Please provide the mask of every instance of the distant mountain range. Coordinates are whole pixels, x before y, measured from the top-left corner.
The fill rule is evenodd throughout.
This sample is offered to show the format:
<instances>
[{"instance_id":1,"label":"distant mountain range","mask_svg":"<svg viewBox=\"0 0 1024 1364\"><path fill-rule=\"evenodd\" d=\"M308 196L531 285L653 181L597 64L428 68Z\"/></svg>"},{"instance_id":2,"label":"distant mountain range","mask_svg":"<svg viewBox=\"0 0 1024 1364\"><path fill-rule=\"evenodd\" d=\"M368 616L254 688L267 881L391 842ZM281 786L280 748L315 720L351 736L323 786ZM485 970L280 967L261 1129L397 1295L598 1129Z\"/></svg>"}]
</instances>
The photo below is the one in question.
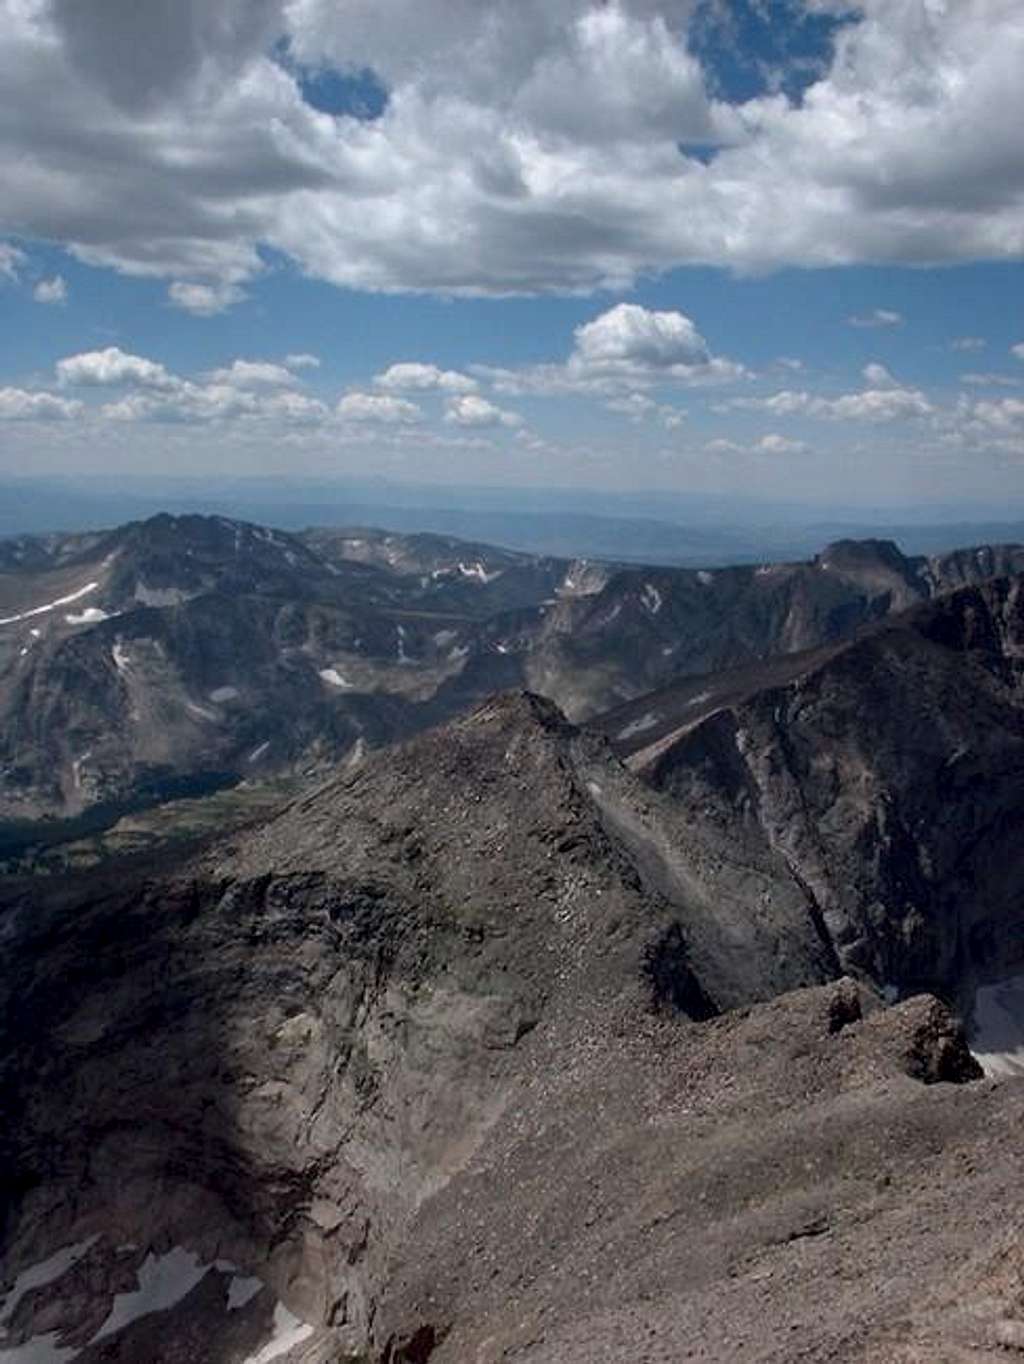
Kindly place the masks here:
<instances>
[{"instance_id":1,"label":"distant mountain range","mask_svg":"<svg viewBox=\"0 0 1024 1364\"><path fill-rule=\"evenodd\" d=\"M525 687L557 702L572 720L585 720L687 677L842 641L871 622L961 586L1024 569L1024 547L988 546L931 558L907 557L888 541L837 542L809 562L709 570L628 566L523 554L434 535L401 535L370 529L315 530L296 535L223 518L162 515L106 532L0 540L0 819L18 822L128 806L284 771L314 771L444 720L497 691Z\"/></svg>"},{"instance_id":2,"label":"distant mountain range","mask_svg":"<svg viewBox=\"0 0 1024 1364\"><path fill-rule=\"evenodd\" d=\"M400 534L428 533L503 546L532 554L705 567L809 558L825 544L840 539L889 538L910 554L939 554L966 544L1024 541L1024 505L918 503L875 507L833 506L700 493L603 491L581 488L403 485L382 480L218 478L188 479L96 476L6 479L0 483L0 537L98 529L151 517L164 510L179 515L215 515L269 525L295 532L310 526L378 526Z\"/></svg>"}]
</instances>

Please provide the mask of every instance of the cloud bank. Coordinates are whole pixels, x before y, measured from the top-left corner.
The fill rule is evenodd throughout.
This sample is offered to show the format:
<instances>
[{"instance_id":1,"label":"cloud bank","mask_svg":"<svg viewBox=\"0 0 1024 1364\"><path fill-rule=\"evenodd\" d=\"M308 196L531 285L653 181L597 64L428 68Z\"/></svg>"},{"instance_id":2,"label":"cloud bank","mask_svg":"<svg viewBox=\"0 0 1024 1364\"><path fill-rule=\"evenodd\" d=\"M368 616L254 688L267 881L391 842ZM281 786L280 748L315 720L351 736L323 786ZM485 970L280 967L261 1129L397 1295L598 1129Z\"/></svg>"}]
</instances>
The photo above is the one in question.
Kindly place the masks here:
<instances>
[{"instance_id":1,"label":"cloud bank","mask_svg":"<svg viewBox=\"0 0 1024 1364\"><path fill-rule=\"evenodd\" d=\"M396 0L166 0L153 1L0 0L0 156L10 169L0 210L0 277L18 271L21 241L49 240L89 263L168 280L170 303L203 318L233 306L275 251L311 276L353 289L474 294L621 288L646 272L702 263L744 271L871 262L919 263L1019 259L1024 251L1024 166L1018 130L1024 123L1024 7L1016 0L779 1L780 22L798 25L825 11L846 15L814 81L798 97L783 83L741 103L722 98L692 39L707 7L690 0ZM307 100L306 71L326 72L338 87L367 70L383 92L379 117L364 117L355 98L330 113ZM884 309L857 322L895 326L900 318Z\"/></svg>"}]
</instances>

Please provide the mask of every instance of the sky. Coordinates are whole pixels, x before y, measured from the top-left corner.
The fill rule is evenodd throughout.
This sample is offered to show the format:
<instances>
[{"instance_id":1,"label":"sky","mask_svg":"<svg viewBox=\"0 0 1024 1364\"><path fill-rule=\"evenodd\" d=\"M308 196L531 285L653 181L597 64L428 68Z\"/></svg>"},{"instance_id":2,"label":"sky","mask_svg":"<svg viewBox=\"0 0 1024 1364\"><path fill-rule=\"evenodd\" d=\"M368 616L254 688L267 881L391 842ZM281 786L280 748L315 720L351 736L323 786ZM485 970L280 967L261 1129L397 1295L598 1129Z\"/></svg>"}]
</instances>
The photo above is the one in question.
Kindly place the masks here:
<instances>
[{"instance_id":1,"label":"sky","mask_svg":"<svg viewBox=\"0 0 1024 1364\"><path fill-rule=\"evenodd\" d=\"M984 505L1024 510L1024 5L1015 0L311 0L0 0L0 476L382 478L398 483L713 493L837 506Z\"/></svg>"}]
</instances>

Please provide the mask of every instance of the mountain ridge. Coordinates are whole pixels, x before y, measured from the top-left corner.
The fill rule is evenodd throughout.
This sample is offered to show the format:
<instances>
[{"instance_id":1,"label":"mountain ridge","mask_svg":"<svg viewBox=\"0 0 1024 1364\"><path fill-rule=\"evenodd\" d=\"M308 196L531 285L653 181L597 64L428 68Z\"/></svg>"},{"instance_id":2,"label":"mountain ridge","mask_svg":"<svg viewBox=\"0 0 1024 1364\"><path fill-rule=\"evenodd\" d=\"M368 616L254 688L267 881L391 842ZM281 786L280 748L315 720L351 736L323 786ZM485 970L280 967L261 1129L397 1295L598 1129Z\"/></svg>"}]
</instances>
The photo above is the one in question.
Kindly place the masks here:
<instances>
[{"instance_id":1,"label":"mountain ridge","mask_svg":"<svg viewBox=\"0 0 1024 1364\"><path fill-rule=\"evenodd\" d=\"M575 720L588 718L673 680L838 640L885 614L963 583L1024 565L1020 547L988 547L929 560L907 559L892 544L837 542L808 564L705 570L646 568L532 557L436 537L404 537L375 532L319 531L297 536L218 518L164 516L98 536L51 537L33 548L22 540L11 551L32 568L0 570L0 819L60 818L193 779L241 781L286 772L307 772L438 723L498 690L522 686L553 698Z\"/></svg>"}]
</instances>

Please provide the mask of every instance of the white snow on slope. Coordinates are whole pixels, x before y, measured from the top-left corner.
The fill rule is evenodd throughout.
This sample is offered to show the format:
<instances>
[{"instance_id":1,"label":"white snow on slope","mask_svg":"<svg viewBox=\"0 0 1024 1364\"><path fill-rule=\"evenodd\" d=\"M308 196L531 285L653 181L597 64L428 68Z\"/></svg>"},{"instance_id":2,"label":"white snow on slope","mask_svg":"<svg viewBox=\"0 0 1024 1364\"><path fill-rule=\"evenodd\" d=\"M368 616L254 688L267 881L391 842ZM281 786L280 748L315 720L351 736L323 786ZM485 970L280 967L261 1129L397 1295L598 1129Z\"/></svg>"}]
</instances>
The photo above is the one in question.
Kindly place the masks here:
<instances>
[{"instance_id":1,"label":"white snow on slope","mask_svg":"<svg viewBox=\"0 0 1024 1364\"><path fill-rule=\"evenodd\" d=\"M1024 1076L1024 974L977 989L975 996L973 1023L970 1040L971 1050L988 1076Z\"/></svg>"},{"instance_id":2,"label":"white snow on slope","mask_svg":"<svg viewBox=\"0 0 1024 1364\"><path fill-rule=\"evenodd\" d=\"M137 1272L138 1288L115 1295L109 1313L87 1345L91 1346L117 1333L141 1317L175 1308L214 1267L229 1276L226 1308L230 1312L242 1309L265 1288L260 1278L243 1273L233 1262L217 1259L212 1267L201 1262L198 1255L179 1246L164 1254L148 1253ZM22 1272L4 1301L0 1301L0 1327L11 1318L21 1299L31 1291L58 1282L100 1238L96 1235L78 1244L61 1249L45 1261ZM24 1344L6 1347L0 1342L0 1364L69 1364L81 1356L82 1345L64 1346L59 1344L62 1328L28 1340ZM314 1328L301 1322L279 1304L275 1308L272 1337L255 1358L263 1364L280 1356L312 1334ZM131 1245L119 1248L130 1251Z\"/></svg>"},{"instance_id":3,"label":"white snow on slope","mask_svg":"<svg viewBox=\"0 0 1024 1364\"><path fill-rule=\"evenodd\" d=\"M101 608L89 607L84 609L81 613L65 615L66 623L73 625L78 625L99 623L110 618L108 613Z\"/></svg>"},{"instance_id":4,"label":"white snow on slope","mask_svg":"<svg viewBox=\"0 0 1024 1364\"><path fill-rule=\"evenodd\" d=\"M139 1287L131 1292L116 1294L108 1316L89 1344L95 1343L114 1334L140 1317L173 1307L191 1292L208 1271L209 1265L202 1265L197 1255L181 1247L175 1247L164 1255L148 1254L137 1272Z\"/></svg>"},{"instance_id":5,"label":"white snow on slope","mask_svg":"<svg viewBox=\"0 0 1024 1364\"><path fill-rule=\"evenodd\" d=\"M31 1339L20 1345L8 1349L0 1348L0 1364L69 1364L81 1354L78 1347L59 1346L60 1332L54 1331Z\"/></svg>"},{"instance_id":6,"label":"white snow on slope","mask_svg":"<svg viewBox=\"0 0 1024 1364\"><path fill-rule=\"evenodd\" d=\"M657 614L660 610L662 606L662 597L660 592L654 585L647 583L644 587L642 594L642 602L646 609L653 615Z\"/></svg>"},{"instance_id":7,"label":"white snow on slope","mask_svg":"<svg viewBox=\"0 0 1024 1364\"><path fill-rule=\"evenodd\" d=\"M197 594L178 587L156 588L150 587L140 581L136 584L134 599L142 605L159 608L180 605L190 600Z\"/></svg>"},{"instance_id":8,"label":"white snow on slope","mask_svg":"<svg viewBox=\"0 0 1024 1364\"><path fill-rule=\"evenodd\" d=\"M624 741L657 725L660 718L656 712L647 712L642 716L626 725L619 733L617 737L619 741Z\"/></svg>"},{"instance_id":9,"label":"white snow on slope","mask_svg":"<svg viewBox=\"0 0 1024 1364\"><path fill-rule=\"evenodd\" d=\"M238 1310L246 1305L250 1301L263 1289L264 1285L260 1278L241 1276L236 1274L229 1283L227 1306L228 1311ZM226 1268L222 1263L217 1262L217 1268Z\"/></svg>"},{"instance_id":10,"label":"white snow on slope","mask_svg":"<svg viewBox=\"0 0 1024 1364\"><path fill-rule=\"evenodd\" d=\"M328 668L319 671L319 677L326 683L334 687L347 689L352 687L352 684L334 668Z\"/></svg>"},{"instance_id":11,"label":"white snow on slope","mask_svg":"<svg viewBox=\"0 0 1024 1364\"><path fill-rule=\"evenodd\" d=\"M274 1334L269 1342L257 1353L249 1357L243 1364L267 1364L283 1355L313 1334L314 1327L302 1322L292 1314L279 1302L275 1308L273 1321Z\"/></svg>"},{"instance_id":12,"label":"white snow on slope","mask_svg":"<svg viewBox=\"0 0 1024 1364\"><path fill-rule=\"evenodd\" d=\"M501 569L488 574L481 562L477 561L469 566L460 561L457 566L461 576L476 578L483 584L487 584L501 576Z\"/></svg>"},{"instance_id":13,"label":"white snow on slope","mask_svg":"<svg viewBox=\"0 0 1024 1364\"><path fill-rule=\"evenodd\" d=\"M61 1248L44 1261L23 1271L17 1278L12 1289L0 1304L0 1325L10 1320L22 1298L30 1291L58 1280L75 1264L82 1258L99 1238L98 1234L76 1244Z\"/></svg>"},{"instance_id":14,"label":"white snow on slope","mask_svg":"<svg viewBox=\"0 0 1024 1364\"><path fill-rule=\"evenodd\" d=\"M713 581L713 574L705 570L701 570L697 572L697 578L700 583L705 586L709 586Z\"/></svg>"},{"instance_id":15,"label":"white snow on slope","mask_svg":"<svg viewBox=\"0 0 1024 1364\"><path fill-rule=\"evenodd\" d=\"M119 672L124 673L128 671L131 664L131 660L126 646L121 639L117 639L112 647L111 654L115 666Z\"/></svg>"},{"instance_id":16,"label":"white snow on slope","mask_svg":"<svg viewBox=\"0 0 1024 1364\"><path fill-rule=\"evenodd\" d=\"M99 588L99 583L94 581L66 596L51 602L10 617L0 618L0 626L13 624L51 612L61 607L72 604Z\"/></svg>"},{"instance_id":17,"label":"white snow on slope","mask_svg":"<svg viewBox=\"0 0 1024 1364\"><path fill-rule=\"evenodd\" d=\"M270 746L270 741L264 741L248 755L247 762L251 764L258 762L266 753Z\"/></svg>"},{"instance_id":18,"label":"white snow on slope","mask_svg":"<svg viewBox=\"0 0 1024 1364\"><path fill-rule=\"evenodd\" d=\"M213 690L208 693L209 699L214 703L219 704L233 700L238 699L240 694L237 688L230 686L222 686Z\"/></svg>"}]
</instances>

